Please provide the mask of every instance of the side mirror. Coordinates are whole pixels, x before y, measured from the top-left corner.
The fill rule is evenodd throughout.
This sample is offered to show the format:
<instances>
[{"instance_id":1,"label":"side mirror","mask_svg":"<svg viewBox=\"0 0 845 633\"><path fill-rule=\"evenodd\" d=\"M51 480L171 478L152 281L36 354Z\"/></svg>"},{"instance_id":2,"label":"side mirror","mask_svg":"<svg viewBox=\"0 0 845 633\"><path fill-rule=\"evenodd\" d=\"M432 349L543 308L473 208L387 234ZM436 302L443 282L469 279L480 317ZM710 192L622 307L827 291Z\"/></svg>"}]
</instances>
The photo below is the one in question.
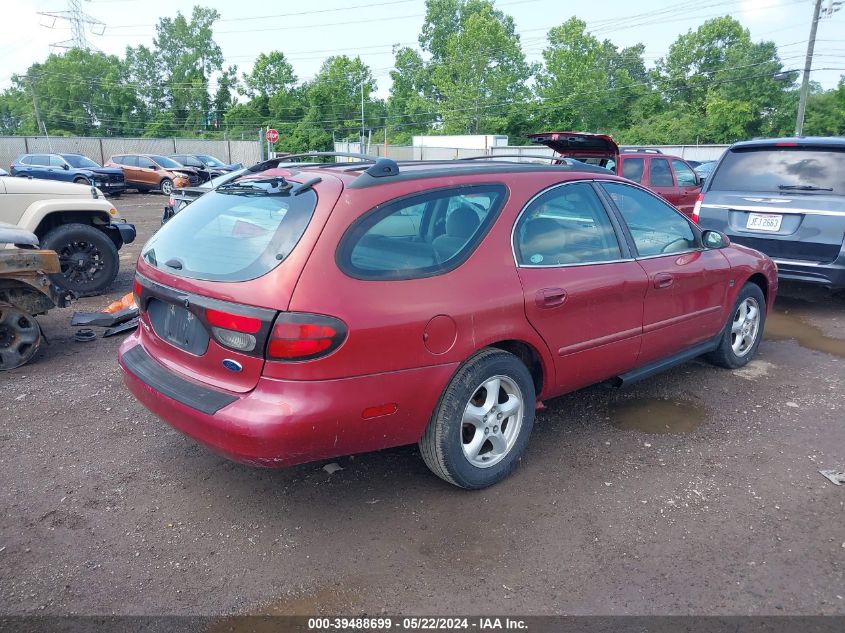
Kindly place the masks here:
<instances>
[{"instance_id":1,"label":"side mirror","mask_svg":"<svg viewBox=\"0 0 845 633\"><path fill-rule=\"evenodd\" d=\"M69 170L69 165L67 163L63 163L62 166L63 169L65 170Z\"/></svg>"},{"instance_id":2,"label":"side mirror","mask_svg":"<svg viewBox=\"0 0 845 633\"><path fill-rule=\"evenodd\" d=\"M730 245L730 241L727 235L721 232L714 230L705 230L702 234L702 240L704 247L712 249L719 249L724 248Z\"/></svg>"},{"instance_id":3,"label":"side mirror","mask_svg":"<svg viewBox=\"0 0 845 633\"><path fill-rule=\"evenodd\" d=\"M704 176L701 176L697 174L696 175L697 186L702 187L706 179Z\"/></svg>"}]
</instances>

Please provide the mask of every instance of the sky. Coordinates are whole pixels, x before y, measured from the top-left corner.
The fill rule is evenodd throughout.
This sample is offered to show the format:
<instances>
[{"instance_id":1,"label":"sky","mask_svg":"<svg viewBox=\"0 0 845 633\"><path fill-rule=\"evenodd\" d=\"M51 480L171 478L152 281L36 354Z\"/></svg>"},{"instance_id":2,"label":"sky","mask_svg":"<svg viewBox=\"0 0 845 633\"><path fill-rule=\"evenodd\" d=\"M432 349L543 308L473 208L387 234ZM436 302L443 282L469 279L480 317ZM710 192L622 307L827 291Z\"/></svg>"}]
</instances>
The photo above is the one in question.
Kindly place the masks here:
<instances>
[{"instance_id":1,"label":"sky","mask_svg":"<svg viewBox=\"0 0 845 633\"><path fill-rule=\"evenodd\" d=\"M388 96L394 44L416 46L425 11L425 0L323 0L319 2L206 0L200 4L218 9L222 19L214 27L215 39L222 49L226 65L234 64L247 73L258 53L282 50L291 62L300 80L313 78L325 58L334 54L358 55L369 65L378 84L377 97ZM774 40L786 69L803 69L814 0L626 0L573 1L563 0L496 0L497 7L514 18L528 61L540 61L547 31L574 15L587 22L589 30L601 39L609 39L620 47L644 43L647 66L664 56L677 36L718 15L732 15L749 28L754 41ZM71 38L69 22L40 14L67 10L70 0L3 0L0 28L0 90L9 86L12 74L25 72L31 63L45 60L53 44ZM105 24L88 29L88 42L103 52L122 56L127 45L152 44L155 24L161 16L189 15L195 2L176 0L77 0L87 14ZM826 88L834 87L845 69L845 9L819 22L812 78Z\"/></svg>"}]
</instances>

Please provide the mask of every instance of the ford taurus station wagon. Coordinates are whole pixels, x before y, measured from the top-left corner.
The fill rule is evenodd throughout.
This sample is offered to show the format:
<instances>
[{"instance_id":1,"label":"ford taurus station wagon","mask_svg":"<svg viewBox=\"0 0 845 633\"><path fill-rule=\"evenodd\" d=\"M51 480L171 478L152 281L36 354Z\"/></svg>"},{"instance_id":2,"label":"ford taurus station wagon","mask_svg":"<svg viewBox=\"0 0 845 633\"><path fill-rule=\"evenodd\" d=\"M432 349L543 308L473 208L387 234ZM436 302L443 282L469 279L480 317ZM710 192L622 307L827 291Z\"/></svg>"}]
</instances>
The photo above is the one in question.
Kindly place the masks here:
<instances>
[{"instance_id":1,"label":"ford taurus station wagon","mask_svg":"<svg viewBox=\"0 0 845 633\"><path fill-rule=\"evenodd\" d=\"M359 162L277 167L230 182L204 195L171 219L143 248L133 286L141 312L139 329L120 346L120 362L127 387L145 406L175 428L228 457L253 465L275 467L418 442L426 464L442 479L465 488L482 488L501 480L514 469L530 438L537 402L607 379L631 382L702 354L727 369L742 366L754 356L777 289L776 269L769 258L714 231L703 231L653 192L590 165L545 165L484 161L396 163L385 158Z\"/></svg>"}]
</instances>

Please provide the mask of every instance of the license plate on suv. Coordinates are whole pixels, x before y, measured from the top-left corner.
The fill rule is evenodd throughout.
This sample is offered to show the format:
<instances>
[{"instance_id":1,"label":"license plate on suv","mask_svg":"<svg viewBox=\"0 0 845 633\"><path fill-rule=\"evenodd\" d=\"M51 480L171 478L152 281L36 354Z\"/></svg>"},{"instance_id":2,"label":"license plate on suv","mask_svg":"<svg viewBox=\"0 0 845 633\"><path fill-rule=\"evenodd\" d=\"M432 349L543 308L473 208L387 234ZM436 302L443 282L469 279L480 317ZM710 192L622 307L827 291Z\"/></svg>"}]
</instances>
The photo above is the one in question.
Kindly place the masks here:
<instances>
[{"instance_id":1,"label":"license plate on suv","mask_svg":"<svg viewBox=\"0 0 845 633\"><path fill-rule=\"evenodd\" d=\"M778 214L771 214L751 213L748 215L746 228L752 230L775 232L780 230L783 216Z\"/></svg>"}]
</instances>

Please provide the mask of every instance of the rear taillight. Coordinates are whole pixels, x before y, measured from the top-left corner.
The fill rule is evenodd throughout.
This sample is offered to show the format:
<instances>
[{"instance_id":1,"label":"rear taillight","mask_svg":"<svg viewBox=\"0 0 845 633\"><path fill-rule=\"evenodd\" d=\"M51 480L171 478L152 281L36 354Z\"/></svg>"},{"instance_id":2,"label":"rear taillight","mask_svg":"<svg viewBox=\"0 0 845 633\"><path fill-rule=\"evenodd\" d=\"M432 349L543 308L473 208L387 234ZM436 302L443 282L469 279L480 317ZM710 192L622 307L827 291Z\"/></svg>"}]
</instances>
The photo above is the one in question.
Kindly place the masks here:
<instances>
[{"instance_id":1,"label":"rear taillight","mask_svg":"<svg viewBox=\"0 0 845 633\"><path fill-rule=\"evenodd\" d=\"M134 279L133 284L133 296L135 304L139 310L142 308L141 299L142 290L142 286L138 279Z\"/></svg>"},{"instance_id":2,"label":"rear taillight","mask_svg":"<svg viewBox=\"0 0 845 633\"><path fill-rule=\"evenodd\" d=\"M168 204L171 208L175 206L175 198L171 195L168 200Z\"/></svg>"},{"instance_id":3,"label":"rear taillight","mask_svg":"<svg viewBox=\"0 0 845 633\"><path fill-rule=\"evenodd\" d=\"M692 219L695 223L699 223L700 217L700 213L702 204L704 197L704 195L700 193L697 197L694 206L692 213Z\"/></svg>"},{"instance_id":4,"label":"rear taillight","mask_svg":"<svg viewBox=\"0 0 845 633\"><path fill-rule=\"evenodd\" d=\"M347 335L346 325L338 319L329 316L305 313L283 313L278 316L272 329L267 349L268 360L287 361L300 361L316 359L328 355L340 347Z\"/></svg>"},{"instance_id":5,"label":"rear taillight","mask_svg":"<svg viewBox=\"0 0 845 633\"><path fill-rule=\"evenodd\" d=\"M211 328L214 338L221 344L232 349L245 352L252 351L256 345L256 339L254 335L262 329L262 321L258 318L225 312L208 308L206 312L206 319Z\"/></svg>"}]
</instances>

